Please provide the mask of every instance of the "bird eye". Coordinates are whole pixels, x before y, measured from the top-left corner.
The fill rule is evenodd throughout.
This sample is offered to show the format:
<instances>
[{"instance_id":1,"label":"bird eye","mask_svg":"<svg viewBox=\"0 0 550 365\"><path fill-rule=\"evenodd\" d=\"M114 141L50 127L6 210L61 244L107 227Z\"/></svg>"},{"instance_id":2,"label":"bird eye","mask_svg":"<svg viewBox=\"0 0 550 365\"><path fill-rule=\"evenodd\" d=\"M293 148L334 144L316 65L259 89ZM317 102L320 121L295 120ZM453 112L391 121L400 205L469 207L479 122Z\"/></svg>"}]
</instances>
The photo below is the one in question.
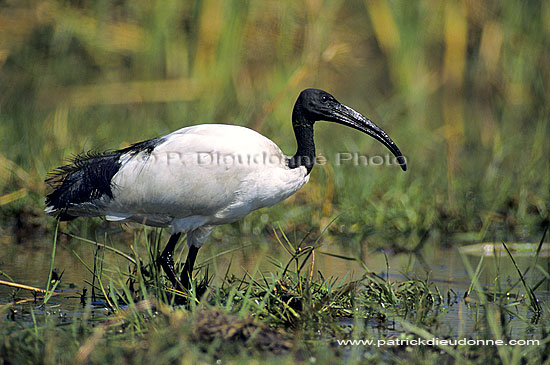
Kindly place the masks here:
<instances>
[{"instance_id":1,"label":"bird eye","mask_svg":"<svg viewBox=\"0 0 550 365\"><path fill-rule=\"evenodd\" d=\"M322 95L321 97L321 101L324 103L326 103L328 101L328 97L326 95Z\"/></svg>"}]
</instances>

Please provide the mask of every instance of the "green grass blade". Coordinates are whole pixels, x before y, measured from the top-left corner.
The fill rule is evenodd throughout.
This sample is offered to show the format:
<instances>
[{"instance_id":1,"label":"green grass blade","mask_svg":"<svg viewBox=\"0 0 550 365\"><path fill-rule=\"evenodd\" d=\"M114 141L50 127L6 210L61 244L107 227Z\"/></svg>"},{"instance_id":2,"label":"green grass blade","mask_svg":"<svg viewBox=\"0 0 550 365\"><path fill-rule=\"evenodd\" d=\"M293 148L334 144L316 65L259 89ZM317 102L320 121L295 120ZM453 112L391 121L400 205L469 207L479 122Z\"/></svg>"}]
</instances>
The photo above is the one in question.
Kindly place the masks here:
<instances>
[{"instance_id":1,"label":"green grass blade","mask_svg":"<svg viewBox=\"0 0 550 365\"><path fill-rule=\"evenodd\" d=\"M542 309L537 299L535 294L531 288L527 284L521 271L517 265L516 262L508 248L504 242L502 242L502 246L503 245L518 274L529 300L531 309L537 313L541 311Z\"/></svg>"},{"instance_id":2,"label":"green grass blade","mask_svg":"<svg viewBox=\"0 0 550 365\"><path fill-rule=\"evenodd\" d=\"M53 272L54 266L55 256L57 241L59 225L59 220L57 220L56 227L54 233L53 243L52 248L52 252L50 262L49 272L48 279L46 286L46 293L43 300L43 304L46 304L49 300L51 298L53 289L50 292L50 288ZM60 281L56 281L54 288L57 287L58 282Z\"/></svg>"}]
</instances>

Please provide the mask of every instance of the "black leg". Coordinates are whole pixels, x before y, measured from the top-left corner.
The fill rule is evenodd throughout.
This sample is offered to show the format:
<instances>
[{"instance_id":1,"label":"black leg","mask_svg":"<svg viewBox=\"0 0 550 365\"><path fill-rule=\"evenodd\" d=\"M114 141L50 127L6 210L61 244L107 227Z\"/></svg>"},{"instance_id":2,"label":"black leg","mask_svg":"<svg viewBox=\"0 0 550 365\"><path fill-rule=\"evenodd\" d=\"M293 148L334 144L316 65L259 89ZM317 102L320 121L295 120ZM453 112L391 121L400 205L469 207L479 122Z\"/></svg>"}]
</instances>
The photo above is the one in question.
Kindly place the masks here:
<instances>
[{"instance_id":1,"label":"black leg","mask_svg":"<svg viewBox=\"0 0 550 365\"><path fill-rule=\"evenodd\" d=\"M172 255L176 245L182 233L176 233L172 234L166 246L161 255L157 260L157 262L163 269L167 275L174 287L179 288L181 287L181 283L178 280L175 273L174 264Z\"/></svg>"},{"instance_id":2,"label":"black leg","mask_svg":"<svg viewBox=\"0 0 550 365\"><path fill-rule=\"evenodd\" d=\"M200 248L193 245L189 247L189 251L187 257L183 270L181 274L181 279L182 286L186 289L191 289L190 281L192 280L193 268L199 249Z\"/></svg>"}]
</instances>

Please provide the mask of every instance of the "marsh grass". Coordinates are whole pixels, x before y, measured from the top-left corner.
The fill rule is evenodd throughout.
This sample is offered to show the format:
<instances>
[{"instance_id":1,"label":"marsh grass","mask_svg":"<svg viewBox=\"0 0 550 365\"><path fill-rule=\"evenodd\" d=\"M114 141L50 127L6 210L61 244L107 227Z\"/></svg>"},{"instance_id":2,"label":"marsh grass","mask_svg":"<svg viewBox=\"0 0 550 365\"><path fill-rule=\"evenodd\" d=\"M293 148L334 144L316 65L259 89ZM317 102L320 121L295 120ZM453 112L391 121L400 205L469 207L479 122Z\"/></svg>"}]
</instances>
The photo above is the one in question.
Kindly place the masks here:
<instances>
[{"instance_id":1,"label":"marsh grass","mask_svg":"<svg viewBox=\"0 0 550 365\"><path fill-rule=\"evenodd\" d=\"M482 363L496 359L502 363L541 363L550 341L544 334L550 328L539 323L540 317L548 315L548 303L539 301L539 308L532 305L528 290L535 291L525 272L517 271L517 282L525 282L525 286L499 282L503 279L496 275L493 287L483 287L478 280L485 264L482 258L474 271L469 259L462 256L472 282L466 294L469 311L478 314L473 332L458 334L468 338L500 339L506 341L511 338L538 339L542 342L537 346L456 346L442 345L411 347L390 346L386 347L336 346L336 340L377 339L391 340L453 338L441 321L446 311L452 308L456 300L445 299L436 284L428 278L389 280L366 269L360 279L352 281L342 278L326 278L314 269L315 256L321 254L315 244L305 245L306 240L293 241L279 228L273 237L287 250L286 262L271 258L274 269L270 271L245 272L239 277L223 272L209 272L210 258L203 259L195 271L194 287L187 293L175 291L155 262L165 239L160 230L136 232L129 254L108 247L109 237L102 243L97 243L92 263L82 263L92 277L88 284L96 295L85 299L108 309L107 313L99 314L88 305L83 308L81 315L65 319L44 299L38 299L38 305L2 305L0 359L11 362L31 362L56 363L61 362L100 363L110 359L123 359L130 362L156 359L158 364L181 360L212 361L219 359L231 362L247 361L259 357L287 362L315 360L324 363L346 360L352 362L406 359L426 363L454 361ZM525 323L525 334L511 333L511 318ZM127 261L105 267L106 255L114 255ZM359 259L340 255L334 259L350 261ZM507 288L508 294L498 293L496 288ZM211 275L221 276L221 280L214 282ZM316 237L309 242L319 242L321 238ZM180 269L183 265L179 259L176 264Z\"/></svg>"}]
</instances>

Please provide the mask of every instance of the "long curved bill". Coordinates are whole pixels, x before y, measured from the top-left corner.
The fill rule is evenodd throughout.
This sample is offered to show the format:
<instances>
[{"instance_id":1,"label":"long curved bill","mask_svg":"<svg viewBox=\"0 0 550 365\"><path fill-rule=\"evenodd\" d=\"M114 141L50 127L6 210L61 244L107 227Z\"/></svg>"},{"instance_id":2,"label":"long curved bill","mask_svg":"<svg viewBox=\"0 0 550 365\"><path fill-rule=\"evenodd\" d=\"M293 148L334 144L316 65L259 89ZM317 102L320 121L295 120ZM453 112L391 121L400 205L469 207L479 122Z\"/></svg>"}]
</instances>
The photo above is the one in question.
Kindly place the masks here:
<instances>
[{"instance_id":1,"label":"long curved bill","mask_svg":"<svg viewBox=\"0 0 550 365\"><path fill-rule=\"evenodd\" d=\"M383 144L393 153L400 165L403 171L406 171L407 167L405 158L397 146L389 136L380 128L370 120L351 108L339 103L337 107L332 110L334 119L333 121L346 126L353 128L369 135Z\"/></svg>"}]
</instances>

